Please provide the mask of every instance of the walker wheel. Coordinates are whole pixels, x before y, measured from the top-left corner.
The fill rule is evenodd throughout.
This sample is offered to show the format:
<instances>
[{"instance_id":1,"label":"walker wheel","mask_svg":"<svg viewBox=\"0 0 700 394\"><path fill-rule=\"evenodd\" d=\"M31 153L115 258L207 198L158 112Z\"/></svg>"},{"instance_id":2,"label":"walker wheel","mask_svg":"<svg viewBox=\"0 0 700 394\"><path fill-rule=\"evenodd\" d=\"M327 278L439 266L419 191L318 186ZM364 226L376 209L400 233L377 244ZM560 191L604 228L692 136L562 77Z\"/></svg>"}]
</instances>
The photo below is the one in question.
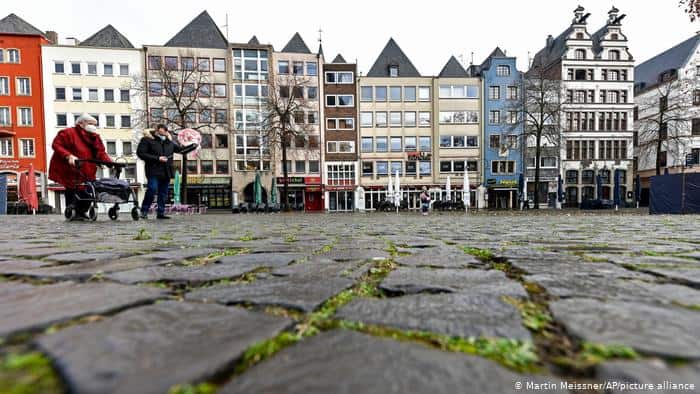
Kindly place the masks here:
<instances>
[{"instance_id":1,"label":"walker wheel","mask_svg":"<svg viewBox=\"0 0 700 394\"><path fill-rule=\"evenodd\" d=\"M76 216L76 210L71 207L67 207L64 211L64 215L67 220L70 221L74 220Z\"/></svg>"},{"instance_id":2,"label":"walker wheel","mask_svg":"<svg viewBox=\"0 0 700 394\"><path fill-rule=\"evenodd\" d=\"M116 208L115 207L111 207L108 211L108 215L111 220L117 220L118 218L118 212Z\"/></svg>"},{"instance_id":3,"label":"walker wheel","mask_svg":"<svg viewBox=\"0 0 700 394\"><path fill-rule=\"evenodd\" d=\"M140 217L139 209L137 207L133 207L131 211L131 216L134 221L138 221Z\"/></svg>"},{"instance_id":4,"label":"walker wheel","mask_svg":"<svg viewBox=\"0 0 700 394\"><path fill-rule=\"evenodd\" d=\"M96 221L97 219L97 213L94 207L95 206L91 206L88 211L88 216L91 221Z\"/></svg>"}]
</instances>

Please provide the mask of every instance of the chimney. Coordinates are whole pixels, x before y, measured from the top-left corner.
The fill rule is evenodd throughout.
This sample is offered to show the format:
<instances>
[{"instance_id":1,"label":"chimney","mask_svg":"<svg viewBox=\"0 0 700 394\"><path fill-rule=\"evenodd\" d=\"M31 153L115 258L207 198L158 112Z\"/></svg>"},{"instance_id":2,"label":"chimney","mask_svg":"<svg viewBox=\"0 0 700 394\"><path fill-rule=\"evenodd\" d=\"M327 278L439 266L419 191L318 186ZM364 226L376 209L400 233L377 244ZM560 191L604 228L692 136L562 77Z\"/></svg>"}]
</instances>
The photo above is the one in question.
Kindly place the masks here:
<instances>
[{"instance_id":1,"label":"chimney","mask_svg":"<svg viewBox=\"0 0 700 394\"><path fill-rule=\"evenodd\" d=\"M546 47L549 48L552 46L554 40L552 35L548 35L546 42Z\"/></svg>"},{"instance_id":2,"label":"chimney","mask_svg":"<svg viewBox=\"0 0 700 394\"><path fill-rule=\"evenodd\" d=\"M68 37L66 38L67 42L67 45L77 46L81 43L80 42L77 38L72 37Z\"/></svg>"},{"instance_id":3,"label":"chimney","mask_svg":"<svg viewBox=\"0 0 700 394\"><path fill-rule=\"evenodd\" d=\"M58 33L55 31L46 31L45 33L46 37L51 44L54 45L58 44Z\"/></svg>"}]
</instances>

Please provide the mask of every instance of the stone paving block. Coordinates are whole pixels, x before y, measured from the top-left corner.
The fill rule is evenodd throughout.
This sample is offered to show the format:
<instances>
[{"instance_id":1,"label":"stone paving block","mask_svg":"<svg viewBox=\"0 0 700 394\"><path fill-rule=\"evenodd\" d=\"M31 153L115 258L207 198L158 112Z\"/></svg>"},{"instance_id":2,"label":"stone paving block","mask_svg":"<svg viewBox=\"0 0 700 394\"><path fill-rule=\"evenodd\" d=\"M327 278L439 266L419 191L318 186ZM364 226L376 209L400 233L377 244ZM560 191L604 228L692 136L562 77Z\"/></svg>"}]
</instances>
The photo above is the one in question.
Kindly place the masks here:
<instances>
[{"instance_id":1,"label":"stone paving block","mask_svg":"<svg viewBox=\"0 0 700 394\"><path fill-rule=\"evenodd\" d=\"M671 367L661 360L656 359L637 361L616 361L606 362L596 367L597 379L614 382L647 385L644 390L638 392L661 394L675 394L681 392L700 392L700 363L695 362L690 364L676 367ZM695 385L695 390L688 390L671 386L671 384ZM610 394L630 393L629 389L619 387L610 391ZM648 390L650 384L653 389Z\"/></svg>"},{"instance_id":2,"label":"stone paving block","mask_svg":"<svg viewBox=\"0 0 700 394\"><path fill-rule=\"evenodd\" d=\"M160 289L128 286L110 283L94 283L78 284L67 282L57 284L37 286L12 282L0 282L0 337L10 335L22 331L42 328L58 322L90 314L103 314L135 305L146 303L167 296L166 292Z\"/></svg>"},{"instance_id":3,"label":"stone paving block","mask_svg":"<svg viewBox=\"0 0 700 394\"><path fill-rule=\"evenodd\" d=\"M447 247L441 247L439 248L418 250L412 250L412 254L405 256L399 256L394 258L395 262L401 265L415 267L426 266L450 268L463 268L479 266L483 266L482 262L478 260L473 256L465 253L455 248Z\"/></svg>"},{"instance_id":4,"label":"stone paving block","mask_svg":"<svg viewBox=\"0 0 700 394\"><path fill-rule=\"evenodd\" d=\"M648 305L634 302L614 301L604 302L590 299L572 298L550 303L550 309L555 319L563 324L570 333L589 342L629 346L643 353L655 356L675 358L700 359L700 312L666 305L662 306Z\"/></svg>"},{"instance_id":5,"label":"stone paving block","mask_svg":"<svg viewBox=\"0 0 700 394\"><path fill-rule=\"evenodd\" d=\"M171 301L129 310L100 322L67 328L51 335L44 335L37 340L40 349L48 353L66 379L71 392L82 394L93 394L120 393L159 394L166 393L173 385L203 380L221 371L241 356L248 347L258 342L274 336L290 324L290 319L252 312L239 308Z\"/></svg>"},{"instance_id":6,"label":"stone paving block","mask_svg":"<svg viewBox=\"0 0 700 394\"><path fill-rule=\"evenodd\" d=\"M378 338L355 332L337 330L322 333L283 350L276 356L267 360L228 383L220 392L224 394L253 393L321 394L335 393L348 394L354 393L377 394L395 393L408 394L442 394L465 393L498 394L529 392L525 390L515 391L515 382L528 380L535 382L552 381L558 385L558 379L518 375L489 360L474 356L443 352L416 344L395 341L385 338Z\"/></svg>"},{"instance_id":7,"label":"stone paving block","mask_svg":"<svg viewBox=\"0 0 700 394\"><path fill-rule=\"evenodd\" d=\"M464 294L420 294L400 297L380 299L366 298L356 298L341 308L335 316L342 319L408 330L428 331L452 336L465 337L479 336L488 337L501 337L528 340L531 338L530 333L523 327L519 311L513 306L501 300L496 296Z\"/></svg>"}]
</instances>

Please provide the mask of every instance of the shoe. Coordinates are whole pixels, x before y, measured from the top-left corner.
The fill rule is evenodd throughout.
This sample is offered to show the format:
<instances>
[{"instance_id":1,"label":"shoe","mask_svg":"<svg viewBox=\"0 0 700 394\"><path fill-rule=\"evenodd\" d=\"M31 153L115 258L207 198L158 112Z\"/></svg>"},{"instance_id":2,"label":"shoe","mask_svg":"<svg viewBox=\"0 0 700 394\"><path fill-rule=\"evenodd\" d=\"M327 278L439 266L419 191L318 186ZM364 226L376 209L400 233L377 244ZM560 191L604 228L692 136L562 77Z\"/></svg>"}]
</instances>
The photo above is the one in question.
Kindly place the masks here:
<instances>
[{"instance_id":1,"label":"shoe","mask_svg":"<svg viewBox=\"0 0 700 394\"><path fill-rule=\"evenodd\" d=\"M159 215L158 214L157 219L171 219L171 217L164 215Z\"/></svg>"},{"instance_id":2,"label":"shoe","mask_svg":"<svg viewBox=\"0 0 700 394\"><path fill-rule=\"evenodd\" d=\"M139 216L140 219L146 220L148 216L147 217L147 213L141 212Z\"/></svg>"}]
</instances>

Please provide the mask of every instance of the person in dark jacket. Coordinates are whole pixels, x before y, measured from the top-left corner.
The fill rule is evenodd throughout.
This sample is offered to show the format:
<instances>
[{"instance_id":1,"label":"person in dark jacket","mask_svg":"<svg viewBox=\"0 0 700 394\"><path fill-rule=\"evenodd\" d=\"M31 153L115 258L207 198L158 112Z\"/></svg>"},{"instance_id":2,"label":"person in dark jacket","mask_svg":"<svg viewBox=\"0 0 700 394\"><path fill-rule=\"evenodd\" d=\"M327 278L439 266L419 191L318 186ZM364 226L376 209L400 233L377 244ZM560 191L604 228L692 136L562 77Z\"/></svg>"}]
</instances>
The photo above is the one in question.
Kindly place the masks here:
<instances>
[{"instance_id":1,"label":"person in dark jacket","mask_svg":"<svg viewBox=\"0 0 700 394\"><path fill-rule=\"evenodd\" d=\"M146 219L148 211L153 202L155 196L157 195L157 219L170 219L165 214L165 202L167 197L170 179L174 177L173 164L173 154L182 152L184 148L172 140L172 137L165 125L159 124L154 132L148 131L145 132L137 148L137 155L140 159L145 161L145 168L147 180L147 190L141 208L141 218Z\"/></svg>"},{"instance_id":2,"label":"person in dark jacket","mask_svg":"<svg viewBox=\"0 0 700 394\"><path fill-rule=\"evenodd\" d=\"M95 180L97 168L94 163L82 162L79 167L75 164L79 160L98 160L111 163L111 159L106 153L104 145L97 131L97 119L87 114L83 114L77 118L74 127L64 129L57 134L52 143L53 154L50 161L49 178L65 187L66 206L75 209L77 219L87 219L86 213L91 205L83 191L79 190L79 183ZM84 200L78 201L78 195L82 196Z\"/></svg>"}]
</instances>

